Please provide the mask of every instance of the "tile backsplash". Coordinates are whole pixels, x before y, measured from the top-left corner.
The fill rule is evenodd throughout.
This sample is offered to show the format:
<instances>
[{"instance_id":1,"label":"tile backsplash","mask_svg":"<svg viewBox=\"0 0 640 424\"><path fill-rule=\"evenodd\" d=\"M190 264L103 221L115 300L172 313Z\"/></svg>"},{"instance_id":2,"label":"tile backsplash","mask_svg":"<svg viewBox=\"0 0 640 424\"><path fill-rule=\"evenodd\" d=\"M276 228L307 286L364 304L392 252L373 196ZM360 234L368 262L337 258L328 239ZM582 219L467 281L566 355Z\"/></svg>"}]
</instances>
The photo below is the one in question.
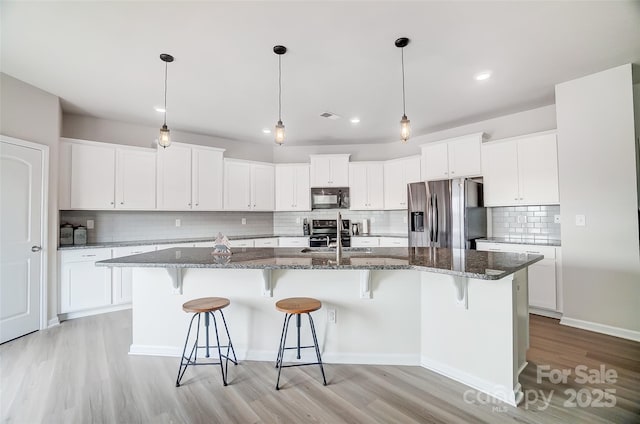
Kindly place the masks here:
<instances>
[{"instance_id":1,"label":"tile backsplash","mask_svg":"<svg viewBox=\"0 0 640 424\"><path fill-rule=\"evenodd\" d=\"M193 238L215 236L219 232L232 236L272 234L273 230L273 212L200 212L130 211L60 211L60 223L70 223L76 225L86 225L88 220L94 220L95 229L87 229L88 237L88 243L166 239ZM180 226L176 227L176 219L180 219ZM246 218L246 224L242 225L242 218Z\"/></svg>"},{"instance_id":2,"label":"tile backsplash","mask_svg":"<svg viewBox=\"0 0 640 424\"><path fill-rule=\"evenodd\" d=\"M492 237L507 237L515 240L530 241L543 241L548 240L559 241L561 237L560 232L560 223L554 223L554 215L560 215L560 205L552 205L548 206L525 206L503 207L491 208Z\"/></svg>"},{"instance_id":3,"label":"tile backsplash","mask_svg":"<svg viewBox=\"0 0 640 424\"><path fill-rule=\"evenodd\" d=\"M355 223L359 223L362 231L362 223L364 219L368 219L369 223L369 233L374 234L407 234L407 225L404 221L407 216L407 210L389 211L359 211L341 210L342 219L348 219ZM303 235L303 227L302 223L304 218L308 219L310 224L312 219L336 219L337 214L337 210L315 210L303 212L275 212L273 220L274 233L278 235ZM300 222L296 222L299 218Z\"/></svg>"}]
</instances>

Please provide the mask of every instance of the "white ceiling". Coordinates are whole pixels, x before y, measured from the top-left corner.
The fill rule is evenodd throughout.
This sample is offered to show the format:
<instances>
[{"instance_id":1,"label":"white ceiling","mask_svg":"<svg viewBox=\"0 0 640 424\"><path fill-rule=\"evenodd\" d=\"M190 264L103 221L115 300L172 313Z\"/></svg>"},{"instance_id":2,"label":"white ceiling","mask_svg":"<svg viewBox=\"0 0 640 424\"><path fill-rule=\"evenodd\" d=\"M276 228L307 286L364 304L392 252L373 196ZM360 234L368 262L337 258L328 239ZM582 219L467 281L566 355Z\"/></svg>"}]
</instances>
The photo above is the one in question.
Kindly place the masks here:
<instances>
[{"instance_id":1,"label":"white ceiling","mask_svg":"<svg viewBox=\"0 0 640 424\"><path fill-rule=\"evenodd\" d=\"M167 122L170 128L240 140L273 143L272 135L262 134L262 128L272 128L277 120L277 57L271 49L281 43L290 50L283 58L283 116L289 145L396 142L402 111L400 53L393 40L404 35L412 40L405 50L407 112L415 135L554 103L554 84L630 62L640 62L640 1L570 2L395 2L336 1L236 2L58 2L2 1L1 71L60 97L67 112L160 127L163 118L153 107L162 104L164 69L159 53L170 53L177 59L169 65ZM473 75L489 68L494 76L485 82L474 81ZM335 121L318 116L327 110L344 117ZM356 127L348 121L355 115L362 120Z\"/></svg>"}]
</instances>

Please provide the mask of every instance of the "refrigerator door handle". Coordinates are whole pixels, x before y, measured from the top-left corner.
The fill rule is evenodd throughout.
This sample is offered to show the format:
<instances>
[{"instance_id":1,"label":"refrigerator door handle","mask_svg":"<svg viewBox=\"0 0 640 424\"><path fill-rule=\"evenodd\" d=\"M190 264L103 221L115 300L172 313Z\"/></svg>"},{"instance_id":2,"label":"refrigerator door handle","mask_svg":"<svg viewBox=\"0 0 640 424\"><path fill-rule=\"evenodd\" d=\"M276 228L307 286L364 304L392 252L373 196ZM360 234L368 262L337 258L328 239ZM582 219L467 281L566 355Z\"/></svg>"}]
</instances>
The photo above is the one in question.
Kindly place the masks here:
<instances>
[{"instance_id":1,"label":"refrigerator door handle","mask_svg":"<svg viewBox=\"0 0 640 424\"><path fill-rule=\"evenodd\" d=\"M433 217L434 213L433 208L433 199L432 195L430 195L428 201L427 207L429 216L428 215L429 231L429 242L430 242L429 246L431 246L431 244L434 240L434 234Z\"/></svg>"},{"instance_id":2,"label":"refrigerator door handle","mask_svg":"<svg viewBox=\"0 0 640 424\"><path fill-rule=\"evenodd\" d=\"M435 235L434 240L437 244L438 241L439 225L439 210L438 203L437 194L434 193L434 226L435 230L434 231Z\"/></svg>"}]
</instances>

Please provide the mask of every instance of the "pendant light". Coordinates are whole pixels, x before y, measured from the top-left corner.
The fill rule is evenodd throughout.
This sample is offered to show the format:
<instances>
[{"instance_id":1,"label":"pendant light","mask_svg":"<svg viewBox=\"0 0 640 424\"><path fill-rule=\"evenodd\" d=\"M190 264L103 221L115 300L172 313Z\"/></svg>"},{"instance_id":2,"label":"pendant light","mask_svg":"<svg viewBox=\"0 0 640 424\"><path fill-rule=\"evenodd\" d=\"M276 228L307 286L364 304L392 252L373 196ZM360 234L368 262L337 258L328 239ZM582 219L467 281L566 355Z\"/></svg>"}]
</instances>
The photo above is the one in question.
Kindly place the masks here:
<instances>
[{"instance_id":1,"label":"pendant light","mask_svg":"<svg viewBox=\"0 0 640 424\"><path fill-rule=\"evenodd\" d=\"M158 144L164 148L165 148L171 145L170 131L166 124L166 115L167 107L166 103L167 93L167 68L168 64L174 60L174 57L168 54L161 54L160 58L165 64L165 70L164 93L164 121L159 134Z\"/></svg>"},{"instance_id":2,"label":"pendant light","mask_svg":"<svg viewBox=\"0 0 640 424\"><path fill-rule=\"evenodd\" d=\"M277 45L273 47L274 53L278 55L278 121L275 127L275 143L281 146L284 142L285 136L285 127L282 121L281 116L281 105L282 101L281 96L282 92L281 75L281 57L285 54L287 50L285 46Z\"/></svg>"},{"instance_id":3,"label":"pendant light","mask_svg":"<svg viewBox=\"0 0 640 424\"><path fill-rule=\"evenodd\" d=\"M411 135L410 120L406 117L405 94L405 82L404 59L404 49L408 44L410 40L407 38L403 37L399 38L395 41L395 46L401 49L402 76L402 88L403 110L403 115L400 122L400 129L401 141L405 144Z\"/></svg>"}]
</instances>

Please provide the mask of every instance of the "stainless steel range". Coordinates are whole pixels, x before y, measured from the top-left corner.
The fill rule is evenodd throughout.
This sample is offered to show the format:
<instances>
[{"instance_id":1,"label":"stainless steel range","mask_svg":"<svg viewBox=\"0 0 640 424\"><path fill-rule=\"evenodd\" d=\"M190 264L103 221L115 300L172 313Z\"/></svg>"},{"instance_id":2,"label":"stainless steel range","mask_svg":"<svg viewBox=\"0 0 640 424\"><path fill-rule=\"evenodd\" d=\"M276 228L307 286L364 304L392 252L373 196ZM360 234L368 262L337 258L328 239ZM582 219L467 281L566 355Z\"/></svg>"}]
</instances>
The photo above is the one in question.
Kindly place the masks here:
<instances>
[{"instance_id":1,"label":"stainless steel range","mask_svg":"<svg viewBox=\"0 0 640 424\"><path fill-rule=\"evenodd\" d=\"M338 233L337 226L337 220L312 220L312 223L310 239L310 247L326 247L330 245L336 245ZM349 229L350 227L350 220L342 220L342 227L340 232L341 236L341 242L343 247L350 247L350 240L351 238Z\"/></svg>"}]
</instances>

